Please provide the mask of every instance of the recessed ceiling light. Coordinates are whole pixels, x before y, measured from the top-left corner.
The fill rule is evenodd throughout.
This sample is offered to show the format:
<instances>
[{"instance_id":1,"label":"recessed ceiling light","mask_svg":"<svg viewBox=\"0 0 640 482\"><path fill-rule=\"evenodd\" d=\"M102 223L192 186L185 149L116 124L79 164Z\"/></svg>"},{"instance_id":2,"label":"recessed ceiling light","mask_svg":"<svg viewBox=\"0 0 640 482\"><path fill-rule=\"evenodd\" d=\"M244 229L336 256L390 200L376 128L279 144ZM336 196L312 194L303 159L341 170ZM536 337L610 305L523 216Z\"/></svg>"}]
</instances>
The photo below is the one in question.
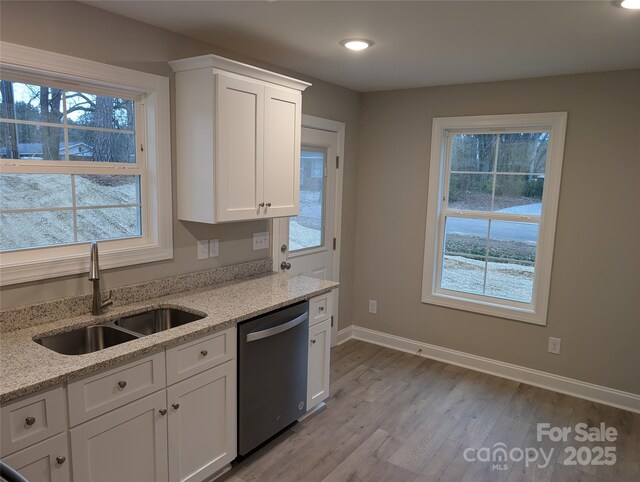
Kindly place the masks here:
<instances>
[{"instance_id":1,"label":"recessed ceiling light","mask_svg":"<svg viewBox=\"0 0 640 482\"><path fill-rule=\"evenodd\" d=\"M341 45L351 50L358 51L366 49L372 46L374 42L364 39L345 39L340 42L340 46Z\"/></svg>"},{"instance_id":2,"label":"recessed ceiling light","mask_svg":"<svg viewBox=\"0 0 640 482\"><path fill-rule=\"evenodd\" d=\"M620 5L624 8L631 9L640 9L640 0L623 0Z\"/></svg>"}]
</instances>

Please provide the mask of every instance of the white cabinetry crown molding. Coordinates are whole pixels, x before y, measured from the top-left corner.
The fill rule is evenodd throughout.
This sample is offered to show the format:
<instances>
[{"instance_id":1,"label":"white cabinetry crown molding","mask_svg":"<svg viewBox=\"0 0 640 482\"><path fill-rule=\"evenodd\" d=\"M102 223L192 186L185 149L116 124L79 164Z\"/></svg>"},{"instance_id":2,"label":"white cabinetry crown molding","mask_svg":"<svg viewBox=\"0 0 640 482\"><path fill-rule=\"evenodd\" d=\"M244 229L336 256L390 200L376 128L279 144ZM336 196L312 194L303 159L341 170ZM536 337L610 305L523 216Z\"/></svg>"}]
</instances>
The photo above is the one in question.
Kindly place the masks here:
<instances>
[{"instance_id":1,"label":"white cabinetry crown molding","mask_svg":"<svg viewBox=\"0 0 640 482\"><path fill-rule=\"evenodd\" d=\"M258 80L275 84L300 91L304 91L308 87L312 85L310 83L260 68L211 54L201 56L190 58L171 61L169 63L174 72L184 71L205 68L212 68L252 78Z\"/></svg>"}]
</instances>

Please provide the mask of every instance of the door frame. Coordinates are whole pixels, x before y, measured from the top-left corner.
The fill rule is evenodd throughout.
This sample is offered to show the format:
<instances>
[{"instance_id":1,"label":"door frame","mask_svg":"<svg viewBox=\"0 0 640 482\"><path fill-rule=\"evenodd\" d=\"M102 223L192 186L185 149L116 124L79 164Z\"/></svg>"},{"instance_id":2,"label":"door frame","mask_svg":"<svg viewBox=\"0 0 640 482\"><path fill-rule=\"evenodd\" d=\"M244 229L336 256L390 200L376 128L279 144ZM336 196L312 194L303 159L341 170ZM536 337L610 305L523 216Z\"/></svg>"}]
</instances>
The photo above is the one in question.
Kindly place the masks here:
<instances>
[{"instance_id":1,"label":"door frame","mask_svg":"<svg viewBox=\"0 0 640 482\"><path fill-rule=\"evenodd\" d=\"M333 274L332 281L340 282L341 231L343 188L343 177L345 161L344 148L345 130L346 126L344 122L337 121L304 114L302 116L302 128L307 128L321 130L337 134L337 155L339 159L338 166L336 173L336 190L334 202L334 236L336 239L336 248L333 255L332 270ZM282 243L278 238L279 226L281 219L274 218L270 226L272 247L271 254L273 262L273 271L280 272L279 263L279 248ZM339 288L333 289L334 297L334 322L332 328L331 346L333 346L337 339L339 296ZM327 160L328 163L333 160Z\"/></svg>"}]
</instances>

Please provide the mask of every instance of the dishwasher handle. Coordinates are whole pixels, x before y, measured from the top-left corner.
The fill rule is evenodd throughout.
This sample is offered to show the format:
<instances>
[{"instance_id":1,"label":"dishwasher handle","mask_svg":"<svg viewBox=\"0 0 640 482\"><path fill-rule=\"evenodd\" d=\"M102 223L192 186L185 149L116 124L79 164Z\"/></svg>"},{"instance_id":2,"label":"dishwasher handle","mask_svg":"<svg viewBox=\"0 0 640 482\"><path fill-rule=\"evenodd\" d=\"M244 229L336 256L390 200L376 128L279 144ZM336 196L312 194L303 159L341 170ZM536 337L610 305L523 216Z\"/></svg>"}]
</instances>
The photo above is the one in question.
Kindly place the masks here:
<instances>
[{"instance_id":1,"label":"dishwasher handle","mask_svg":"<svg viewBox=\"0 0 640 482\"><path fill-rule=\"evenodd\" d=\"M255 332L246 335L246 342L250 342L266 338L283 332L293 328L303 322L307 320L308 316L308 312L306 312L301 315L287 322L268 329Z\"/></svg>"}]
</instances>

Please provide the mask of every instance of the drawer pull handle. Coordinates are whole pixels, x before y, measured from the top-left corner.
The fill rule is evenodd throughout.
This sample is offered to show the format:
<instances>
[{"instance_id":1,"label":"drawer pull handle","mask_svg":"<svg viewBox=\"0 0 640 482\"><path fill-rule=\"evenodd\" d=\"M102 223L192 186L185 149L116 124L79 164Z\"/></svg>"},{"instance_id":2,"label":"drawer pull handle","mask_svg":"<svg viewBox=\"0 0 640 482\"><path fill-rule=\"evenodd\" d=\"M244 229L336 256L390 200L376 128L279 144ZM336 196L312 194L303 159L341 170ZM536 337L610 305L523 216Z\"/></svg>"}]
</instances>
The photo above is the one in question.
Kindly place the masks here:
<instances>
[{"instance_id":1,"label":"drawer pull handle","mask_svg":"<svg viewBox=\"0 0 640 482\"><path fill-rule=\"evenodd\" d=\"M177 408L178 410L180 406L179 403L176 403L172 404L173 409L177 410Z\"/></svg>"},{"instance_id":2,"label":"drawer pull handle","mask_svg":"<svg viewBox=\"0 0 640 482\"><path fill-rule=\"evenodd\" d=\"M122 380L120 381L118 381L118 386L123 389L124 388L126 387L127 383L126 381Z\"/></svg>"},{"instance_id":3,"label":"drawer pull handle","mask_svg":"<svg viewBox=\"0 0 640 482\"><path fill-rule=\"evenodd\" d=\"M57 456L56 459L57 464L61 465L66 461L66 457L62 456Z\"/></svg>"},{"instance_id":4,"label":"drawer pull handle","mask_svg":"<svg viewBox=\"0 0 640 482\"><path fill-rule=\"evenodd\" d=\"M203 350L200 352L203 357L206 357L208 355L208 351L207 350Z\"/></svg>"},{"instance_id":5,"label":"drawer pull handle","mask_svg":"<svg viewBox=\"0 0 640 482\"><path fill-rule=\"evenodd\" d=\"M26 417L25 422L27 426L32 426L35 422L36 421L35 417L29 416L30 417Z\"/></svg>"},{"instance_id":6,"label":"drawer pull handle","mask_svg":"<svg viewBox=\"0 0 640 482\"><path fill-rule=\"evenodd\" d=\"M312 344L315 344L316 342L316 340L314 339L312 339L310 340Z\"/></svg>"},{"instance_id":7,"label":"drawer pull handle","mask_svg":"<svg viewBox=\"0 0 640 482\"><path fill-rule=\"evenodd\" d=\"M167 411L166 409L159 409L160 416L161 415L163 416L166 415Z\"/></svg>"},{"instance_id":8,"label":"drawer pull handle","mask_svg":"<svg viewBox=\"0 0 640 482\"><path fill-rule=\"evenodd\" d=\"M318 310L322 312L325 309L324 306L319 306Z\"/></svg>"}]
</instances>

